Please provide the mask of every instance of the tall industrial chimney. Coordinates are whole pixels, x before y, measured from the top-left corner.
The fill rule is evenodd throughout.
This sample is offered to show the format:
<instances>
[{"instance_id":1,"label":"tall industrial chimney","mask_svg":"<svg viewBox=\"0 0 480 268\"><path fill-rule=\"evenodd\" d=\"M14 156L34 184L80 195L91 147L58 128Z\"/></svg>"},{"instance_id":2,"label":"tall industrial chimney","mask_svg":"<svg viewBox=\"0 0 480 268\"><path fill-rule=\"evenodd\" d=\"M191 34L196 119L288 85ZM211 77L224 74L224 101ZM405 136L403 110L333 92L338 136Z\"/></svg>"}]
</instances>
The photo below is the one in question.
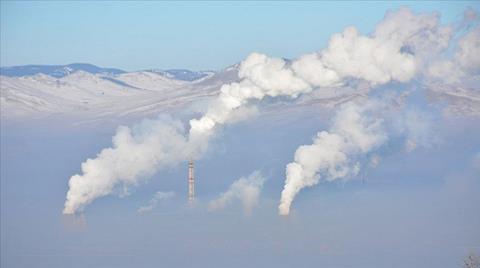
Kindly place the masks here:
<instances>
[{"instance_id":1,"label":"tall industrial chimney","mask_svg":"<svg viewBox=\"0 0 480 268\"><path fill-rule=\"evenodd\" d=\"M189 203L192 203L194 200L194 165L192 160L190 160L188 165L189 169L188 176L188 199Z\"/></svg>"}]
</instances>

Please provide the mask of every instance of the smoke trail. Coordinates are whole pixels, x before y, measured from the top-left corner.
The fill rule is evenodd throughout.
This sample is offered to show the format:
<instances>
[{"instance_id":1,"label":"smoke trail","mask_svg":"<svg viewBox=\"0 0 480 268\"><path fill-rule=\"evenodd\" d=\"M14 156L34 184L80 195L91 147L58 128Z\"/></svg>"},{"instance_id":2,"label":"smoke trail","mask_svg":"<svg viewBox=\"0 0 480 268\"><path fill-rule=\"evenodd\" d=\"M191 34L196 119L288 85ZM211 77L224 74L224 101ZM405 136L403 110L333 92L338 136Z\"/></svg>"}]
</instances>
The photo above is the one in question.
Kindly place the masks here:
<instances>
[{"instance_id":1,"label":"smoke trail","mask_svg":"<svg viewBox=\"0 0 480 268\"><path fill-rule=\"evenodd\" d=\"M400 9L398 12L388 12L383 21L378 24L372 38L359 36L355 29L347 28L344 33L333 36L327 49L319 53L305 56L307 74L309 69L323 70L326 65L308 63L317 60L327 62L336 72L329 75L334 80L346 75L371 82L373 86L393 80L408 82L419 72L424 73L427 79L434 78L464 78L468 75L476 75L480 69L480 34L479 27L475 26L468 30L464 36L459 39L453 59L440 61L434 59L449 46L454 30L452 26L439 26L439 15L414 15L409 9ZM374 152L388 141L389 133L385 124L385 115L388 111L387 107L369 102L363 106L352 103L342 106L337 113L332 128L328 131L319 132L315 138L313 144L299 147L295 153L294 161L286 166L286 179L279 206L279 215L288 215L294 198L301 189L315 185L322 179L329 181L356 175L360 168L358 159ZM399 111L400 115L387 120L396 121L395 129L406 138L405 147L406 152L413 150L419 145L428 145L433 142L429 138L429 129L425 119L418 116L417 112L407 111ZM465 14L465 20L469 26L478 24L476 12L469 10ZM309 80L321 85L326 85L329 80L316 76ZM380 158L376 153L370 157L370 165L377 166Z\"/></svg>"},{"instance_id":2,"label":"smoke trail","mask_svg":"<svg viewBox=\"0 0 480 268\"><path fill-rule=\"evenodd\" d=\"M294 98L301 94L310 92L315 88L341 85L349 79L362 79L374 85L382 84L392 81L406 82L414 77L425 55L447 49L452 33L452 28L448 26L440 26L438 14L421 14L417 15L407 8L402 8L395 12L388 12L383 20L379 23L371 36L361 36L355 27L348 27L341 33L332 35L328 47L318 52L302 56L291 62L278 58L270 58L263 54L253 53L241 63L239 73L240 82L223 85L219 96L212 104L205 115L199 119L190 120L191 129L190 134L209 132L218 124L223 124L229 117L233 110L244 105L251 99L261 100L265 97L289 96Z\"/></svg>"},{"instance_id":3,"label":"smoke trail","mask_svg":"<svg viewBox=\"0 0 480 268\"><path fill-rule=\"evenodd\" d=\"M102 150L94 159L88 159L81 165L82 175L71 176L63 213L70 214L80 211L87 205L97 198L110 194L116 186L122 184L126 186L139 184L141 178L149 177L160 169L172 166L191 157L196 158L206 150L206 143L209 137L205 136L189 139L185 139L185 131L181 122L170 119L166 117L162 117L155 120L146 120L130 129L121 125L112 139L113 146Z\"/></svg>"},{"instance_id":4,"label":"smoke trail","mask_svg":"<svg viewBox=\"0 0 480 268\"><path fill-rule=\"evenodd\" d=\"M136 211L139 213L144 213L149 211L156 207L159 202L169 199L175 196L175 193L171 191L167 192L157 191L159 192L156 192L152 199L149 201L147 205L141 207Z\"/></svg>"},{"instance_id":5,"label":"smoke trail","mask_svg":"<svg viewBox=\"0 0 480 268\"><path fill-rule=\"evenodd\" d=\"M259 198L261 190L263 186L265 179L257 170L247 177L243 177L239 179L232 183L232 184L226 192L222 193L218 199L214 200L209 203L209 210L218 210L223 209L236 199L237 199L242 203L245 214L250 214L253 209L258 203Z\"/></svg>"},{"instance_id":6,"label":"smoke trail","mask_svg":"<svg viewBox=\"0 0 480 268\"><path fill-rule=\"evenodd\" d=\"M367 154L382 145L387 141L387 136L383 124L383 119L379 118L373 115L379 110L379 104L371 101L363 105L353 103L348 103L342 106L335 117L333 125L329 131L320 131L314 139L313 144L300 146L295 153L294 162L287 165L285 186L282 192L279 208L279 214L284 215L289 214L291 204L297 194L301 189L315 185L323 178L328 181L332 181L337 179L355 175L359 172L360 164L356 159L358 156Z\"/></svg>"},{"instance_id":7,"label":"smoke trail","mask_svg":"<svg viewBox=\"0 0 480 268\"><path fill-rule=\"evenodd\" d=\"M461 82L461 80L466 78L471 75L476 75L480 74L480 26L476 26L472 30L468 32L461 38L458 41L457 47L452 59L444 59L433 61L428 67L426 72L429 77L439 79L446 83L450 83Z\"/></svg>"},{"instance_id":8,"label":"smoke trail","mask_svg":"<svg viewBox=\"0 0 480 268\"><path fill-rule=\"evenodd\" d=\"M398 106L398 96L387 94L381 98L367 99L362 101L345 103L338 109L330 127L328 131L320 131L314 138L312 144L300 146L294 154L294 161L286 165L286 178L278 209L280 215L288 215L293 201L298 193L304 188L313 186L322 181L329 181L352 178L358 174L361 168L361 163L366 163L373 168L379 165L381 148L394 141L402 141L404 146L397 149L409 152L421 147L427 148L439 141L434 135L432 126L434 119L427 113L415 108L406 108L404 103ZM394 145L390 149L396 149Z\"/></svg>"},{"instance_id":9,"label":"smoke trail","mask_svg":"<svg viewBox=\"0 0 480 268\"><path fill-rule=\"evenodd\" d=\"M109 194L119 185L128 186L138 184L142 178L150 176L161 169L186 160L190 157L200 157L206 150L208 142L215 132L215 127L229 122L233 114L253 99L260 100L267 96L271 97L286 96L294 98L319 87L334 86L341 85L352 79L362 79L373 85L396 81L404 82L413 78L425 64L429 56L443 50L448 46L452 33L452 27L439 25L439 14L415 14L408 9L404 8L394 12L388 12L383 20L377 25L372 35L362 35L353 27L349 27L341 33L332 36L327 48L315 53L302 56L293 61L276 58L270 58L263 54L253 53L240 63L239 74L240 82L223 85L219 95L210 105L206 113L200 118L190 120L190 129L186 132L179 122L168 122L147 120L132 129L121 126L113 138L113 147L102 150L95 159L89 159L82 163L82 173L75 175L70 178L64 213L69 214L80 211L95 199Z\"/></svg>"}]
</instances>

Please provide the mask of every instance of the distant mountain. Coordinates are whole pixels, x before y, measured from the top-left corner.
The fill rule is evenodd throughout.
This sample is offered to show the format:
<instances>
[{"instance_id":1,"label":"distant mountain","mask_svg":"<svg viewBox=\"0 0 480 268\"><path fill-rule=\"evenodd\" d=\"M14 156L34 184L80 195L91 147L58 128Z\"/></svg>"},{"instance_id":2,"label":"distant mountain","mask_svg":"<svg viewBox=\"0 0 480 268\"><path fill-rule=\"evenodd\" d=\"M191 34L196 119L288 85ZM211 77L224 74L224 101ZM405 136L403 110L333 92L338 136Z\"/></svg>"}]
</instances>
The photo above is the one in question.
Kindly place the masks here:
<instances>
[{"instance_id":1,"label":"distant mountain","mask_svg":"<svg viewBox=\"0 0 480 268\"><path fill-rule=\"evenodd\" d=\"M96 66L92 64L82 63L73 63L75 64L61 65L30 65L6 67L0 67L0 74L5 76L12 77L32 76L39 74L43 74L57 78L62 78L70 74L78 71L82 71L93 74L101 74L110 76L114 76L126 73L124 70L113 68L104 68ZM192 82L208 76L214 73L210 71L192 71L184 69L172 69L166 70L152 69L146 71L164 76L170 79Z\"/></svg>"},{"instance_id":2,"label":"distant mountain","mask_svg":"<svg viewBox=\"0 0 480 268\"><path fill-rule=\"evenodd\" d=\"M18 119L39 118L46 118L50 116L72 116L78 119L99 122L104 119L113 118L156 116L162 112L184 114L190 112L197 112L202 109L206 102L219 94L222 85L239 81L239 63L215 72L197 72L186 70L149 70L130 72L109 68L102 68L89 64L71 64L69 65L45 66L33 65L1 68L0 99L0 118ZM430 101L435 102L448 103L448 111L455 114L480 115L480 93L476 86L480 82L480 78L462 86L445 86L434 84L427 86L426 92ZM333 107L353 98L361 97L365 95L358 88L346 86L339 88L323 88L304 95L294 101L299 109L312 107L317 105L328 108ZM270 108L283 110L287 102L282 101L270 106ZM268 98L263 103L270 105Z\"/></svg>"},{"instance_id":3,"label":"distant mountain","mask_svg":"<svg viewBox=\"0 0 480 268\"><path fill-rule=\"evenodd\" d=\"M83 63L73 63L75 64L61 65L26 65L22 66L2 67L0 69L0 74L5 76L12 77L30 76L38 74L43 74L51 76L57 78L61 78L66 76L74 72L78 71L82 71L94 74L116 75L121 74L126 72L120 69L110 68L102 68L91 64Z\"/></svg>"},{"instance_id":4,"label":"distant mountain","mask_svg":"<svg viewBox=\"0 0 480 268\"><path fill-rule=\"evenodd\" d=\"M214 73L215 72L209 71L192 71L184 69L176 69L162 70L153 69L149 70L145 70L147 71L163 75L171 79L186 81L195 81Z\"/></svg>"},{"instance_id":5,"label":"distant mountain","mask_svg":"<svg viewBox=\"0 0 480 268\"><path fill-rule=\"evenodd\" d=\"M117 69L103 68L90 65L72 65L61 66L25 66L1 68L0 99L0 118L42 118L54 115L59 116L72 116L92 120L126 116L130 117L156 115L165 111L186 111L185 107L196 101L204 101L217 95L221 85L238 80L238 70L234 68L229 68L215 72L197 72L186 70L157 70L125 72Z\"/></svg>"}]
</instances>

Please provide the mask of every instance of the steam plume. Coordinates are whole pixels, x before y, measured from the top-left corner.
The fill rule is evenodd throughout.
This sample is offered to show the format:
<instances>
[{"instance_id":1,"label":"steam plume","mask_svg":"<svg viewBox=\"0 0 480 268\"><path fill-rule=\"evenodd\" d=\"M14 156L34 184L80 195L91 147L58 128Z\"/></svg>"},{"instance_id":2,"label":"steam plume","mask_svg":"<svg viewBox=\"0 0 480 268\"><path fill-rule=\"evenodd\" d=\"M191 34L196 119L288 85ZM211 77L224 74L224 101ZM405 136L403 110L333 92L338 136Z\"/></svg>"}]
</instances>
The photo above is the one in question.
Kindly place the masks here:
<instances>
[{"instance_id":1,"label":"steam plume","mask_svg":"<svg viewBox=\"0 0 480 268\"><path fill-rule=\"evenodd\" d=\"M285 96L295 98L320 87L332 87L341 85L352 79L364 80L373 86L393 81L405 82L415 77L426 64L430 56L440 52L447 48L452 36L452 27L439 25L439 14L416 14L406 8L392 12L388 12L371 35L361 35L355 27L348 27L342 32L332 36L327 47L317 52L302 56L295 60L289 61L279 58L271 58L261 53L252 53L240 64L239 71L240 81L222 86L218 97L212 101L206 113L200 118L190 120L190 129L186 132L179 121L147 120L131 129L127 127L120 127L113 139L113 147L102 150L95 159L89 159L82 163L82 173L71 177L63 213L69 214L80 211L95 199L110 194L119 185L127 186L139 184L142 178L148 177L160 170L192 157L199 158L206 149L210 138L214 135L216 126L229 122L235 112L244 107L253 99L260 100L267 96L272 97ZM319 133L318 143L325 143L327 139L340 144L338 158L347 153L370 149L366 144L355 144L356 138L345 136L343 132ZM300 171L293 163L288 172L292 178ZM339 169L331 171L338 176L347 170ZM298 185L285 191L293 193L298 192ZM315 181L314 175L310 174L308 181ZM466 50L471 51L470 46L464 46ZM471 69L469 64L461 63ZM360 127L366 122L360 121ZM332 159L326 162L333 164Z\"/></svg>"},{"instance_id":2,"label":"steam plume","mask_svg":"<svg viewBox=\"0 0 480 268\"><path fill-rule=\"evenodd\" d=\"M196 158L206 150L206 143L209 138L205 136L187 140L182 123L168 118L163 117L156 120L145 120L132 128L120 126L112 140L113 146L102 150L94 159L88 159L81 165L82 175L77 174L70 178L66 201L63 213L70 214L80 211L87 205L97 198L110 194L118 185L129 186L138 184L142 179L150 176L159 170L174 165L191 157Z\"/></svg>"},{"instance_id":3,"label":"steam plume","mask_svg":"<svg viewBox=\"0 0 480 268\"><path fill-rule=\"evenodd\" d=\"M219 96L212 104L205 115L199 119L190 120L191 134L209 132L218 124L223 124L229 117L233 110L244 105L251 99L261 100L265 97L289 96L294 98L303 93L308 93L315 88L342 85L348 79L362 79L374 85L395 81L406 82L415 76L425 54L444 49L448 46L452 31L451 27L439 25L439 16L435 14L421 14L417 15L407 8L403 8L395 12L389 12L381 22L377 25L374 33L370 36L361 36L355 27L348 27L341 33L332 35L327 48L315 53L302 56L291 62L278 58L270 58L263 54L252 53L241 63L239 73L240 82L223 85Z\"/></svg>"},{"instance_id":4,"label":"steam plume","mask_svg":"<svg viewBox=\"0 0 480 268\"><path fill-rule=\"evenodd\" d=\"M328 131L320 131L314 138L312 144L300 146L295 152L294 161L286 165L286 178L279 205L279 215L289 215L291 205L297 194L304 188L313 186L322 181L332 181L340 179L349 179L357 176L364 162L368 163L371 168L377 167L380 161L380 149L388 143L394 140L403 142L405 152L414 151L418 147L429 147L438 141L433 134L432 123L434 119L427 113L414 108L406 108L403 104L396 108L392 103L398 104L398 97L394 95L387 95L387 97L368 99L361 101L344 103L338 110Z\"/></svg>"},{"instance_id":5,"label":"steam plume","mask_svg":"<svg viewBox=\"0 0 480 268\"><path fill-rule=\"evenodd\" d=\"M156 207L159 202L169 199L175 196L175 193L171 191L169 192L165 192L160 191L156 192L152 199L149 201L147 205L140 207L137 211L140 213L144 213L149 211Z\"/></svg>"},{"instance_id":6,"label":"steam plume","mask_svg":"<svg viewBox=\"0 0 480 268\"><path fill-rule=\"evenodd\" d=\"M461 38L460 38L455 52L453 58L449 59L436 60L430 64L427 71L427 75L430 77L442 80L448 83L453 83L458 82L462 79L470 75L476 75L480 74L480 26L476 26Z\"/></svg>"},{"instance_id":7,"label":"steam plume","mask_svg":"<svg viewBox=\"0 0 480 268\"><path fill-rule=\"evenodd\" d=\"M360 164L355 160L358 156L366 154L385 143L387 139L383 125L383 120L372 115L378 108L378 104L372 102L361 106L357 104L351 103L343 105L338 112L330 131L320 131L314 139L313 144L300 146L295 153L294 162L287 165L285 186L282 192L279 208L280 215L288 215L290 210L290 206L296 195L301 189L312 186L318 183L321 178L330 181L349 176L355 175L359 172Z\"/></svg>"},{"instance_id":8,"label":"steam plume","mask_svg":"<svg viewBox=\"0 0 480 268\"><path fill-rule=\"evenodd\" d=\"M222 193L218 199L214 200L209 203L209 210L218 210L223 209L236 199L238 199L242 203L245 214L250 214L252 210L258 203L259 198L261 190L263 186L265 179L257 170L247 177L243 177L239 179L232 183L232 184L226 192Z\"/></svg>"}]
</instances>

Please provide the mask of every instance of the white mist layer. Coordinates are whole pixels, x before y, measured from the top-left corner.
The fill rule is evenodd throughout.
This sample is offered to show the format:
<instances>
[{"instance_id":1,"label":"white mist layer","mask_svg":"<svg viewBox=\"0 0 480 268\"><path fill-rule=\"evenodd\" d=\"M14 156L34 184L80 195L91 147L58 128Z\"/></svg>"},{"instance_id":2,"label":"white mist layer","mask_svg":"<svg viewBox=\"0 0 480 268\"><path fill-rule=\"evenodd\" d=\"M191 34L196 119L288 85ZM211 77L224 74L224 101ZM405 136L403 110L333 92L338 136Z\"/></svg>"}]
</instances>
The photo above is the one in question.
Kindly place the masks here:
<instances>
[{"instance_id":1,"label":"white mist layer","mask_svg":"<svg viewBox=\"0 0 480 268\"><path fill-rule=\"evenodd\" d=\"M227 191L221 194L219 198L214 200L210 202L208 207L211 211L224 209L229 205L235 200L239 200L243 206L244 212L247 215L251 213L253 209L258 203L260 195L265 179L257 170L247 177L243 177L233 182Z\"/></svg>"}]
</instances>

